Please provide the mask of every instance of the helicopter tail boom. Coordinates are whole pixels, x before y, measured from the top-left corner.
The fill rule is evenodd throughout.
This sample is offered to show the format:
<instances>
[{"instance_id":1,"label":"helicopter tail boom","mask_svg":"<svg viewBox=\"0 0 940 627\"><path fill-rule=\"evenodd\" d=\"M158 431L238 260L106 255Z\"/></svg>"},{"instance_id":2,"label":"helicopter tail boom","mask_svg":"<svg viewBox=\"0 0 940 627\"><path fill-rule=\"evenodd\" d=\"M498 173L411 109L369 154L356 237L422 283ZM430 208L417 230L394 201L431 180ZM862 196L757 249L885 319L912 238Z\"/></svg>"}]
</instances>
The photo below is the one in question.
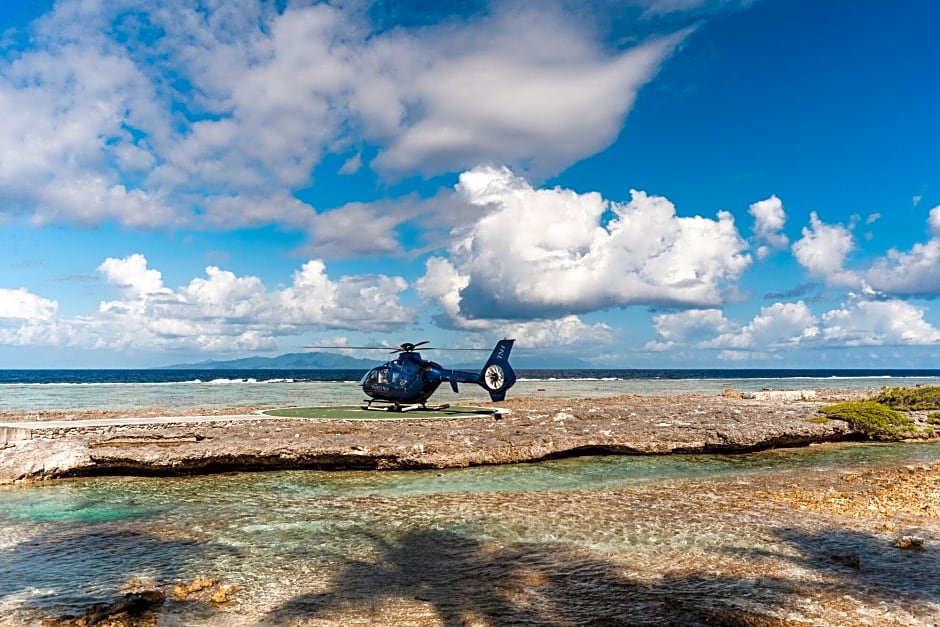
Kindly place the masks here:
<instances>
[{"instance_id":1,"label":"helicopter tail boom","mask_svg":"<svg viewBox=\"0 0 940 627\"><path fill-rule=\"evenodd\" d=\"M498 342L486 363L478 373L455 371L451 371L448 378L452 389L456 394L458 382L476 383L485 389L489 394L493 402L498 402L504 400L507 391L516 381L515 373L509 363L509 356L515 340L505 339Z\"/></svg>"}]
</instances>

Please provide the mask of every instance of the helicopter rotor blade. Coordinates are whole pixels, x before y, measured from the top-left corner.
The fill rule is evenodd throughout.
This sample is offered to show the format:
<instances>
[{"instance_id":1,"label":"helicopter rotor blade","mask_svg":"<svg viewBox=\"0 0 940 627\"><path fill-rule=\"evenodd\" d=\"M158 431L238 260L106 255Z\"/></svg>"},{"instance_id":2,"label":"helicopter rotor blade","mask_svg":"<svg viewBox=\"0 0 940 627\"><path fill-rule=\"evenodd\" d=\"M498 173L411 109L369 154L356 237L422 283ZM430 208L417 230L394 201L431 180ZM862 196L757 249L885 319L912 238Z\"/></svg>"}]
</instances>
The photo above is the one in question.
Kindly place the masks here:
<instances>
[{"instance_id":1,"label":"helicopter rotor blade","mask_svg":"<svg viewBox=\"0 0 940 627\"><path fill-rule=\"evenodd\" d=\"M312 346L303 346L303 348L308 349L343 349L366 350L386 350L391 347L385 346L327 346L316 345Z\"/></svg>"},{"instance_id":2,"label":"helicopter rotor blade","mask_svg":"<svg viewBox=\"0 0 940 627\"><path fill-rule=\"evenodd\" d=\"M410 352L419 347L423 350L454 351L474 351L481 352L490 351L490 348L443 347L424 346L431 341L426 340L414 344L408 343L404 343L398 347L384 346L316 345L302 346L306 349L358 350L387 350L391 354L406 352Z\"/></svg>"},{"instance_id":3,"label":"helicopter rotor blade","mask_svg":"<svg viewBox=\"0 0 940 627\"><path fill-rule=\"evenodd\" d=\"M416 343L408 343L410 342L403 343L396 349L389 352L393 354L398 353L405 353L414 352L417 347L422 346L430 342L426 340Z\"/></svg>"}]
</instances>

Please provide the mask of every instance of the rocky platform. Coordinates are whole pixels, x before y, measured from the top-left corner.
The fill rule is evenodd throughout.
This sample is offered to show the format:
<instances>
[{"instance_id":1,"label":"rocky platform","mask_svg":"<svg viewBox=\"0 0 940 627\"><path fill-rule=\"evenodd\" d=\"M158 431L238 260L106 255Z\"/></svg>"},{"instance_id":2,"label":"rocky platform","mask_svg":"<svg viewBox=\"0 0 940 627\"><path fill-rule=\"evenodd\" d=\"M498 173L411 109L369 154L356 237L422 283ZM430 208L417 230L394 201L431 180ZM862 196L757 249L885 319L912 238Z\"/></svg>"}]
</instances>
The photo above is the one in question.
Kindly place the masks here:
<instances>
[{"instance_id":1,"label":"rocky platform","mask_svg":"<svg viewBox=\"0 0 940 627\"><path fill-rule=\"evenodd\" d=\"M94 475L184 475L236 471L288 469L431 469L525 462L586 454L738 453L859 438L859 434L842 421L819 421L818 408L825 403L863 396L865 391L848 391L739 394L730 391L720 396L684 395L661 397L637 396L573 399L511 399L498 406L509 411L500 415L454 419L426 419L405 414L401 420L387 421L294 419L263 416L240 408L240 415L142 419L122 413L117 421L87 420L113 416L57 415L30 416L2 415L4 436L0 440L0 484ZM159 413L151 409L140 413L152 416Z\"/></svg>"}]
</instances>

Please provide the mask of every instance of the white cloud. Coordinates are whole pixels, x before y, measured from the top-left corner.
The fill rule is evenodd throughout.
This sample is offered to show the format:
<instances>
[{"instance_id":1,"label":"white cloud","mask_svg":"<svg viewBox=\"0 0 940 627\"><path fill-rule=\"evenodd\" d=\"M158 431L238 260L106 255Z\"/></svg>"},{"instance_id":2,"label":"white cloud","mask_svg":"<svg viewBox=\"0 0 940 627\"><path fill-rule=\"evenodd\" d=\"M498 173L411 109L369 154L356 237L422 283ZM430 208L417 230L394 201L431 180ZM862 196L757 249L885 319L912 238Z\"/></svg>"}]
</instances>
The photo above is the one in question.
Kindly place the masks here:
<instances>
[{"instance_id":1,"label":"white cloud","mask_svg":"<svg viewBox=\"0 0 940 627\"><path fill-rule=\"evenodd\" d=\"M940 237L940 204L929 211L928 223L931 231L935 237Z\"/></svg>"},{"instance_id":2,"label":"white cloud","mask_svg":"<svg viewBox=\"0 0 940 627\"><path fill-rule=\"evenodd\" d=\"M479 328L484 328L488 325L485 320L476 321L468 320L461 315L460 306L461 300L460 291L468 285L468 277L460 275L451 262L446 259L438 257L431 257L426 262L426 273L415 282L415 289L424 301L436 303L442 310L444 319L439 321L445 325L456 325L460 328L472 328L475 324Z\"/></svg>"},{"instance_id":3,"label":"white cloud","mask_svg":"<svg viewBox=\"0 0 940 627\"><path fill-rule=\"evenodd\" d=\"M829 311L822 316L822 336L827 342L847 346L914 345L940 343L940 331L924 319L924 310L909 303L898 300L876 301L857 300L844 306L840 309Z\"/></svg>"},{"instance_id":4,"label":"white cloud","mask_svg":"<svg viewBox=\"0 0 940 627\"><path fill-rule=\"evenodd\" d=\"M779 356L784 351L800 347L842 347L908 345L932 345L940 343L940 330L924 319L925 310L900 300L868 300L854 296L851 301L840 308L828 311L817 318L803 302L774 304L763 308L749 323L741 325L729 320L718 310L689 311L656 316L653 323L660 338L646 345L649 350L674 350L686 347L698 349L717 349L721 359L765 359Z\"/></svg>"},{"instance_id":5,"label":"white cloud","mask_svg":"<svg viewBox=\"0 0 940 627\"><path fill-rule=\"evenodd\" d=\"M670 314L662 314L653 318L654 326L660 338L646 346L652 350L666 350L676 347L689 346L699 349L725 349L735 354L743 351L753 356L757 350L762 357L777 350L812 341L819 335L818 321L806 305L802 302L792 303L777 303L764 307L747 325L740 325L727 319L721 311L716 309L702 310L692 310Z\"/></svg>"},{"instance_id":6,"label":"white cloud","mask_svg":"<svg viewBox=\"0 0 940 627\"><path fill-rule=\"evenodd\" d=\"M58 303L33 293L25 288L12 289L0 288L0 345L29 346L47 346L60 344L68 341L72 330L59 322Z\"/></svg>"},{"instance_id":7,"label":"white cloud","mask_svg":"<svg viewBox=\"0 0 940 627\"><path fill-rule=\"evenodd\" d=\"M746 7L757 0L640 0L636 3L645 7L643 16L650 17L685 12L698 12L703 13L726 8Z\"/></svg>"},{"instance_id":8,"label":"white cloud","mask_svg":"<svg viewBox=\"0 0 940 627\"><path fill-rule=\"evenodd\" d=\"M239 277L230 271L222 270L215 266L208 266L205 271L208 279L196 278L178 292L181 302L193 304L199 312L200 317L221 318L247 322L257 319L268 305L265 288L257 276Z\"/></svg>"},{"instance_id":9,"label":"white cloud","mask_svg":"<svg viewBox=\"0 0 940 627\"><path fill-rule=\"evenodd\" d=\"M402 107L420 111L413 119L402 118L399 129L375 163L379 168L394 172L420 172L432 174L492 161L527 167L538 176L556 173L571 163L607 147L617 135L640 87L649 81L686 33L650 40L617 55L607 55L570 18L544 11L516 14L504 13L459 31L441 29L399 45L426 55L422 65L411 77L400 77L408 88L397 97Z\"/></svg>"},{"instance_id":10,"label":"white cloud","mask_svg":"<svg viewBox=\"0 0 940 627\"><path fill-rule=\"evenodd\" d=\"M556 319L499 325L493 325L502 331L506 337L512 337L522 346L544 347L550 350L556 350L568 347L575 347L588 353L588 347L608 346L615 335L611 327L603 323L587 324L577 316L571 315Z\"/></svg>"},{"instance_id":11,"label":"white cloud","mask_svg":"<svg viewBox=\"0 0 940 627\"><path fill-rule=\"evenodd\" d=\"M58 304L54 301L42 297L32 293L25 288L13 289L0 288L0 318L28 320L49 320L54 318L58 309Z\"/></svg>"},{"instance_id":12,"label":"white cloud","mask_svg":"<svg viewBox=\"0 0 940 627\"><path fill-rule=\"evenodd\" d=\"M850 228L840 225L831 225L823 223L813 211L810 218L810 226L802 229L802 238L792 245L792 251L798 262L807 269L811 275L821 277L828 283L834 285L856 285L859 279L855 273L844 269L846 257L854 248L854 243Z\"/></svg>"},{"instance_id":13,"label":"white cloud","mask_svg":"<svg viewBox=\"0 0 940 627\"><path fill-rule=\"evenodd\" d=\"M785 248L790 242L782 230L786 222L786 215L781 201L776 195L772 196L764 200L756 202L750 205L749 212L755 219L753 230L758 241L766 244L758 249L757 256L764 259L772 250Z\"/></svg>"},{"instance_id":14,"label":"white cloud","mask_svg":"<svg viewBox=\"0 0 940 627\"><path fill-rule=\"evenodd\" d=\"M117 286L123 290L128 296L139 299L154 294L169 294L170 290L164 286L161 273L157 270L149 268L146 258L142 254L136 253L124 258L108 258L98 266L98 271L102 273L110 284Z\"/></svg>"},{"instance_id":15,"label":"white cloud","mask_svg":"<svg viewBox=\"0 0 940 627\"><path fill-rule=\"evenodd\" d=\"M234 351L274 349L278 338L313 329L389 330L402 327L412 319L412 313L399 302L399 295L408 285L401 277L375 276L344 276L334 280L327 275L325 264L319 260L309 261L294 273L292 285L269 291L256 276L240 276L212 265L206 268L206 278L198 277L176 291L165 286L160 272L150 267L141 253L122 258L107 258L98 268L109 284L119 289L119 299L101 302L97 314L66 319L57 316L58 304L22 289L0 289L0 344L31 344L80 346L85 348L190 349L205 351Z\"/></svg>"},{"instance_id":16,"label":"white cloud","mask_svg":"<svg viewBox=\"0 0 940 627\"><path fill-rule=\"evenodd\" d=\"M793 303L775 303L761 308L760 313L746 325L735 332L725 333L710 341L701 344L702 347L736 349L746 349L765 351L791 347L814 340L819 334L818 321L803 301Z\"/></svg>"},{"instance_id":17,"label":"white cloud","mask_svg":"<svg viewBox=\"0 0 940 627\"><path fill-rule=\"evenodd\" d=\"M227 228L278 223L305 230L312 211L290 196L293 190L309 185L312 170L328 152L346 157L343 173L361 168L362 147L377 149L376 167L397 176L448 172L486 160L517 164L544 176L608 146L616 138L641 86L650 80L687 32L649 39L618 53L606 48L585 21L555 5L480 13L468 20L376 31L353 6L291 3L279 14L273 2L202 3L191 0L142 4L121 0L109 3L64 0L30 29L30 47L0 62L0 197L4 209L38 223L73 222L89 225L110 221L137 228L172 226Z\"/></svg>"},{"instance_id":18,"label":"white cloud","mask_svg":"<svg viewBox=\"0 0 940 627\"><path fill-rule=\"evenodd\" d=\"M924 319L925 310L900 300L877 301L856 298L841 308L826 312L817 318L804 303L778 303L765 307L748 324L740 325L728 320L717 310L691 311L657 316L653 321L660 338L646 347L652 350L663 350L690 347L698 349L719 349L725 359L739 360L746 356L763 359L777 355L782 351L803 346L845 347L895 345L923 345L940 343L940 331Z\"/></svg>"},{"instance_id":19,"label":"white cloud","mask_svg":"<svg viewBox=\"0 0 940 627\"><path fill-rule=\"evenodd\" d=\"M930 210L928 217L928 226L934 236L926 242L914 244L909 252L902 252L895 249L889 250L884 257L875 261L864 275L871 287L886 294L909 296L926 296L930 297L940 295L940 205Z\"/></svg>"},{"instance_id":20,"label":"white cloud","mask_svg":"<svg viewBox=\"0 0 940 627\"><path fill-rule=\"evenodd\" d=\"M160 196L141 189L127 189L113 161L136 170L144 163L154 161L144 144L138 143L127 128L133 121L127 111L137 108L149 109L153 94L150 84L129 60L100 42L95 36L82 43L47 42L48 49L26 52L0 65L0 107L4 112L0 124L0 195L4 205L30 217L33 222L41 224L62 219L88 224L111 220L134 226L175 223L174 214L163 202Z\"/></svg>"},{"instance_id":21,"label":"white cloud","mask_svg":"<svg viewBox=\"0 0 940 627\"><path fill-rule=\"evenodd\" d=\"M866 273L866 278L870 286L887 294L940 296L940 239L932 239L925 243L914 245L909 252L889 251L884 258L877 260Z\"/></svg>"},{"instance_id":22,"label":"white cloud","mask_svg":"<svg viewBox=\"0 0 940 627\"><path fill-rule=\"evenodd\" d=\"M645 347L650 350L663 351L678 345L695 345L713 338L717 334L727 332L735 326L725 318L720 309L694 309L680 312L665 314L659 314L653 317L653 325L660 339L649 343Z\"/></svg>"},{"instance_id":23,"label":"white cloud","mask_svg":"<svg viewBox=\"0 0 940 627\"><path fill-rule=\"evenodd\" d=\"M363 329L367 330L380 329L386 330L400 327L410 320L409 312L398 302L398 294L408 286L402 277L390 277L383 275L342 277L337 281L333 281L326 275L324 263L318 259L306 263L301 269L294 273L293 284L275 295L278 312L271 314L277 321L295 325L315 325L325 328Z\"/></svg>"},{"instance_id":24,"label":"white cloud","mask_svg":"<svg viewBox=\"0 0 940 627\"><path fill-rule=\"evenodd\" d=\"M416 282L415 289L426 302L436 302L443 312L438 321L442 326L477 332L498 332L504 336L516 338L520 345L533 346L549 346L553 349L578 346L586 351L591 346L601 348L610 346L615 334L611 327L603 323L587 324L577 315L567 315L551 319L520 322L496 318L467 318L460 313L460 290L466 286L466 281L447 260L432 256L426 263L426 273Z\"/></svg>"},{"instance_id":25,"label":"white cloud","mask_svg":"<svg viewBox=\"0 0 940 627\"><path fill-rule=\"evenodd\" d=\"M494 319L545 318L634 304L664 304L686 307L702 307L721 303L723 283L737 278L751 262L730 214L720 211L717 220L695 217L677 217L670 201L635 191L629 204L611 203L595 193L580 194L564 189L535 189L505 168L480 167L461 175L457 190L482 216L451 246L449 259L429 262L429 277L418 284L425 296L439 300L450 317ZM607 211L614 217L602 226Z\"/></svg>"},{"instance_id":26,"label":"white cloud","mask_svg":"<svg viewBox=\"0 0 940 627\"><path fill-rule=\"evenodd\" d=\"M354 202L335 209L318 214L309 221L310 240L304 250L315 256L328 258L394 254L401 251L401 246L397 238L396 228L403 222L413 217L408 211L409 203L389 202L380 201L372 204Z\"/></svg>"}]
</instances>

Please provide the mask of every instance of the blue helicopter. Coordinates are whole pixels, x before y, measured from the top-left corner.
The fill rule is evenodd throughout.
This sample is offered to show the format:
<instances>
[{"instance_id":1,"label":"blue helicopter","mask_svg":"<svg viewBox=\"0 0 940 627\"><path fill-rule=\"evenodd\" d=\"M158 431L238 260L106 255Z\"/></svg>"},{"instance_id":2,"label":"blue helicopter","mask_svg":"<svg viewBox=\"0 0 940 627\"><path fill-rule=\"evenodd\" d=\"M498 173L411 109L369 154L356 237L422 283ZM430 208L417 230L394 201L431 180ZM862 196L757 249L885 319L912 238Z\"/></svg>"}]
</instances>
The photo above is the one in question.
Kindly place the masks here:
<instances>
[{"instance_id":1,"label":"blue helicopter","mask_svg":"<svg viewBox=\"0 0 940 627\"><path fill-rule=\"evenodd\" d=\"M363 390L370 398L365 401L364 409L401 412L417 409L444 409L448 405L428 406L427 402L443 381L448 381L453 391L458 394L458 383L474 383L487 390L492 401L497 402L504 400L507 391L516 381L515 373L509 363L509 356L515 339L503 339L497 343L489 358L479 372L471 372L448 369L433 361L423 359L416 349L429 343L425 341L417 343L404 343L391 352L398 357L368 371L360 381ZM345 347L350 348L377 348L373 347ZM452 350L476 350L472 349L447 349ZM428 346L424 350L433 350Z\"/></svg>"}]
</instances>

